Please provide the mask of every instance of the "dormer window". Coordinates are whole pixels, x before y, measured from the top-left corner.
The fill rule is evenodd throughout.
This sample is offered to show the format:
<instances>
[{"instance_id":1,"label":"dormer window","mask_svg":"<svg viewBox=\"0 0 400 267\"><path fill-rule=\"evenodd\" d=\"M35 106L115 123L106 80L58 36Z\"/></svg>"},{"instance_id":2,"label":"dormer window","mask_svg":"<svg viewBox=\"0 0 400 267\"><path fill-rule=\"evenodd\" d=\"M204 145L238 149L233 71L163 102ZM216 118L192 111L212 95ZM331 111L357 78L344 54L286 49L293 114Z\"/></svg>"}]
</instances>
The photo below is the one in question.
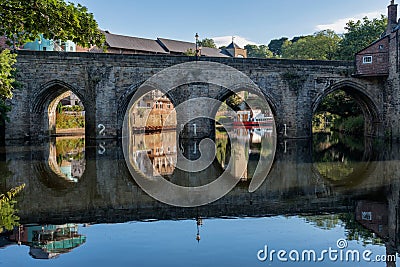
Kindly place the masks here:
<instances>
[{"instance_id":1,"label":"dormer window","mask_svg":"<svg viewBox=\"0 0 400 267\"><path fill-rule=\"evenodd\" d=\"M363 59L363 64L371 64L372 62L372 56L364 56Z\"/></svg>"}]
</instances>

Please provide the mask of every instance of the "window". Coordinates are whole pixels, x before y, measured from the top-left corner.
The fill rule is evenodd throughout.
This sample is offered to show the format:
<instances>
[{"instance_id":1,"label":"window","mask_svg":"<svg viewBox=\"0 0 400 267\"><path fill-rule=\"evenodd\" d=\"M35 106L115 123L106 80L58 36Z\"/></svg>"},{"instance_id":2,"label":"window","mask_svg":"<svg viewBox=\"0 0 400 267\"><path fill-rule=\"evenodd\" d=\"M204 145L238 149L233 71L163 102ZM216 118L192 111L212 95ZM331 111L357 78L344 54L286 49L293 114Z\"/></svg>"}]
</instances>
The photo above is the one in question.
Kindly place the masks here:
<instances>
[{"instance_id":1,"label":"window","mask_svg":"<svg viewBox=\"0 0 400 267\"><path fill-rule=\"evenodd\" d=\"M362 212L362 220L368 221L372 221L372 212Z\"/></svg>"},{"instance_id":2,"label":"window","mask_svg":"<svg viewBox=\"0 0 400 267\"><path fill-rule=\"evenodd\" d=\"M364 56L363 59L363 64L371 64L372 62L372 56Z\"/></svg>"},{"instance_id":3,"label":"window","mask_svg":"<svg viewBox=\"0 0 400 267\"><path fill-rule=\"evenodd\" d=\"M384 45L379 45L379 50L383 50L384 49Z\"/></svg>"}]
</instances>

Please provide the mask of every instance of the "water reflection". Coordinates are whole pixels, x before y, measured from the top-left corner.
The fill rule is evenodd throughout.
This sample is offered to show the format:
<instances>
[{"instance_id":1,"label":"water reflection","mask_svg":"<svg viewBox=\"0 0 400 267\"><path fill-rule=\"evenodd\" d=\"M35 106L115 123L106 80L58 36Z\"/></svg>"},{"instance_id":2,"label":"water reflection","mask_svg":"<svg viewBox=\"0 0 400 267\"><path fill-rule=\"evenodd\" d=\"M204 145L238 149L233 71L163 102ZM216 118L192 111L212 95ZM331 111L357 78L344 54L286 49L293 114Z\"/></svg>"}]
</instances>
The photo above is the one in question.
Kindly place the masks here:
<instances>
[{"instance_id":1,"label":"water reflection","mask_svg":"<svg viewBox=\"0 0 400 267\"><path fill-rule=\"evenodd\" d=\"M86 161L85 156L85 138L79 137L57 137L54 142L50 142L49 154L49 158L48 162L51 169L58 175L66 180L70 182L77 183L82 176L85 170Z\"/></svg>"},{"instance_id":2,"label":"water reflection","mask_svg":"<svg viewBox=\"0 0 400 267\"><path fill-rule=\"evenodd\" d=\"M176 131L164 131L163 133L159 132L155 132L147 134L132 134L131 143L131 151L132 159L139 170L148 177L153 177L159 175L159 174L165 177L171 176L175 168L177 155L176 135Z\"/></svg>"},{"instance_id":3,"label":"water reflection","mask_svg":"<svg viewBox=\"0 0 400 267\"><path fill-rule=\"evenodd\" d=\"M21 225L8 235L7 239L20 245L22 244L30 247L29 254L32 257L36 259L50 259L55 258L62 254L68 253L79 246L86 242L86 237L78 233L78 225L74 224L66 224L62 225Z\"/></svg>"},{"instance_id":4,"label":"water reflection","mask_svg":"<svg viewBox=\"0 0 400 267\"><path fill-rule=\"evenodd\" d=\"M274 127L270 124L269 126L257 127L249 126L251 127L235 127L234 134L231 135L232 139L231 141L226 131L222 128L217 128L216 137L216 157L222 168L226 168L231 156L231 143L239 143L238 148L240 153L246 155L247 165L244 172L241 168L242 164L238 162L238 158L234 158L233 163L233 173L235 177L240 177L242 181L246 181L252 179L260 161L265 163L273 161L275 150ZM268 174L269 170L264 169L258 171L266 175Z\"/></svg>"},{"instance_id":5,"label":"water reflection","mask_svg":"<svg viewBox=\"0 0 400 267\"><path fill-rule=\"evenodd\" d=\"M335 132L330 133L315 133L313 139L313 166L317 174L330 181L330 182L339 186L354 186L360 182L374 166L371 162L374 160L374 151L371 150L370 143L372 140L343 135Z\"/></svg>"},{"instance_id":6,"label":"water reflection","mask_svg":"<svg viewBox=\"0 0 400 267\"><path fill-rule=\"evenodd\" d=\"M256 192L250 194L246 182L239 183L233 191L219 200L202 207L188 209L168 206L151 198L135 184L126 167L121 146L107 142L107 156L99 155L95 148L85 146L85 177L71 187L66 187L61 194L45 181L46 173L54 171L37 168L39 164L48 165L49 146L57 146L54 142L41 147L36 146L6 147L7 154L4 160L9 171L0 175L6 177L8 187L13 187L23 182L27 185L16 207L23 227L15 229L12 234L8 232L0 237L1 246L9 245L0 251L0 260L7 266L36 266L37 262L29 261L26 251L17 250L16 242L32 246L32 255L44 258L67 252L88 240L80 249L74 250L73 257L58 257L57 266L69 266L84 260L100 266L115 264L121 266L143 265L154 266L165 264L181 266L190 262L195 266L210 264L209 259L213 258L220 265L256 265L256 252L267 243L271 248L298 249L324 249L328 246L334 247L337 239L344 238L349 242L349 248L372 249L375 254L392 254L400 251L399 232L400 219L398 214L400 185L399 165L400 147L396 144L381 150L377 157L366 148L357 150L355 145L339 145L330 139L323 139L325 143L310 147L308 142L287 140L287 152L280 148L275 155L260 148L260 142L269 140L270 130L254 129L234 129L236 142L250 138L244 152L249 158L245 179L251 180L254 175L252 164L253 160L274 157L275 162L266 180ZM326 172L329 178L315 179L315 164L328 162L332 159L341 163L344 157L344 163L360 160L375 162L375 166L367 173L355 168L351 170L359 176L357 186L347 187L343 181L349 181L349 176L333 176L344 172ZM160 159L168 156L168 146L161 151L158 144L163 136L155 131L134 140L136 160L140 163L140 154L154 154L149 169L153 171ZM232 141L228 139L223 131L216 131L218 148L216 164L222 167L230 156L226 151ZM41 237L46 237L46 241L41 243L37 240L17 238L17 233L33 233L33 229L41 233ZM71 235L64 231L69 224L93 222L93 227L83 228ZM176 146L176 131L166 131L171 148ZM344 263L340 266L354 266L354 263ZM340 188L333 181L340 181ZM314 155L314 164L309 160ZM178 175L175 169L171 176ZM53 238L45 233L54 233ZM131 252L136 251L134 259ZM98 260L99 255L105 255Z\"/></svg>"}]
</instances>

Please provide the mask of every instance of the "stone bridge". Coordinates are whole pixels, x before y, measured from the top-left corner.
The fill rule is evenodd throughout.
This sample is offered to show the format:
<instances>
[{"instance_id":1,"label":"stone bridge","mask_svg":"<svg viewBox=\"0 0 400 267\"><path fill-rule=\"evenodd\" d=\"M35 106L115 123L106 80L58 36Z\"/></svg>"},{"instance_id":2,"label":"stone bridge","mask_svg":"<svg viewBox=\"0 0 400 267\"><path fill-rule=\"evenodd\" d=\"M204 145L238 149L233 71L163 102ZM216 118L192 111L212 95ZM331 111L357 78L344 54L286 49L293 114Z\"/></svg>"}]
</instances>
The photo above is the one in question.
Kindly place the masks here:
<instances>
[{"instance_id":1,"label":"stone bridge","mask_svg":"<svg viewBox=\"0 0 400 267\"><path fill-rule=\"evenodd\" d=\"M20 51L18 55L17 78L21 85L14 93L14 97L11 102L12 110L9 115L11 121L6 124L6 139L30 138L35 139L49 136L54 130L55 121L54 117L55 107L63 93L71 91L81 99L86 111L86 137L90 139L113 138L120 137L124 116L131 98L143 83L161 71L179 64L194 61L194 57L178 56L97 54L88 53L31 52ZM400 112L397 90L399 86L395 86L393 81L389 83L387 77L353 78L354 63L345 61L319 61L264 59L214 58L206 57L198 59L203 62L216 62L237 70L251 79L259 90L257 94L262 94L268 102L275 117L279 137L285 138L308 138L312 136L312 117L315 110L326 95L336 90L345 90L361 105L366 121L366 135L381 136L390 135L394 137L400 137L400 126L397 116ZM229 97L230 88L226 88L204 84L200 86L194 84L189 90L179 87L169 97L174 104L178 104L184 100L199 96L209 97L222 101ZM97 126L103 124L106 130L101 135ZM213 69L218 75L222 75L219 69ZM284 137L284 125L287 130ZM174 77L164 77L168 80Z\"/></svg>"}]
</instances>

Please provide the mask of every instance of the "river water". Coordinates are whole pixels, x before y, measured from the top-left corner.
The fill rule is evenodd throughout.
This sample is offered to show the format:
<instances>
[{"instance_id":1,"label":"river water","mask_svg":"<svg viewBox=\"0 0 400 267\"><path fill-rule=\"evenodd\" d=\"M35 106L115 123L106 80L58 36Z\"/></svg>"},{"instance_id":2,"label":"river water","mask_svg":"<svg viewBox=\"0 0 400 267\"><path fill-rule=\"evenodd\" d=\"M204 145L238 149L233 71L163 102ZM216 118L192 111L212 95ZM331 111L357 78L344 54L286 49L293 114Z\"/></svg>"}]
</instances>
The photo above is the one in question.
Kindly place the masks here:
<instances>
[{"instance_id":1,"label":"river water","mask_svg":"<svg viewBox=\"0 0 400 267\"><path fill-rule=\"evenodd\" d=\"M10 212L2 208L3 231L0 235L0 266L396 266L399 262L399 239L400 145L386 144L378 140L346 137L335 134L316 134L313 140L280 140L276 144L272 141L270 129L244 129L236 132L235 140L246 140L239 153L245 156L247 163L245 167L235 162L235 155L231 153L234 144L223 131L216 131L216 156L211 166L196 175L179 172L174 166L179 159L179 149L187 157L195 158L201 147L196 143L187 143L177 140L175 131L133 137L127 159L121 142L107 140L94 143L86 141L83 137L62 137L39 143L10 143L1 148L0 167L0 193L25 183L25 188L15 196ZM143 191L132 175L130 164L147 176L161 175L165 180L180 186L201 186L212 182L225 171L232 158L233 173L237 172L240 179L229 193L206 205L184 208L162 203ZM259 166L266 179L255 192L249 192L249 187L260 171Z\"/></svg>"}]
</instances>

